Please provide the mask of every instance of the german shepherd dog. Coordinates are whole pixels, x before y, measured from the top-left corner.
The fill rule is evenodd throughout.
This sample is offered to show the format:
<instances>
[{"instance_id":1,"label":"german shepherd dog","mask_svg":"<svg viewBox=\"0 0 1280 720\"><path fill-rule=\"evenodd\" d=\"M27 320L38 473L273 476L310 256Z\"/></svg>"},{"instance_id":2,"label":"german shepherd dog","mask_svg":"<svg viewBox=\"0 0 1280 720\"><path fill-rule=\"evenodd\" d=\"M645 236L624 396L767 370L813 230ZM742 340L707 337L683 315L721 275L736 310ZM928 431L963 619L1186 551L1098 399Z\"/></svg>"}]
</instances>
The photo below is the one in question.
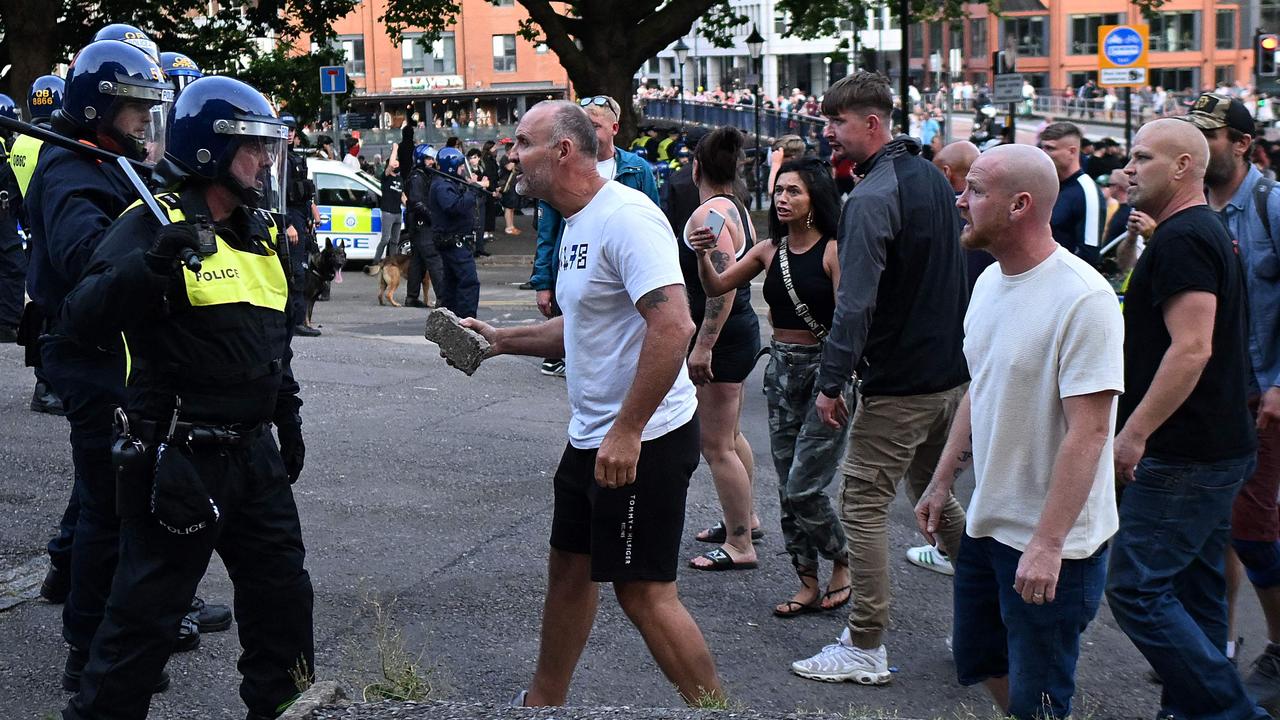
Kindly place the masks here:
<instances>
[{"instance_id":1,"label":"german shepherd dog","mask_svg":"<svg viewBox=\"0 0 1280 720\"><path fill-rule=\"evenodd\" d=\"M326 284L331 281L342 283L342 270L347 260L345 249L345 241L341 241L336 247L328 238L322 251L311 255L303 289L306 312L306 325L311 328L313 309L316 301L323 291Z\"/></svg>"},{"instance_id":2,"label":"german shepherd dog","mask_svg":"<svg viewBox=\"0 0 1280 720\"><path fill-rule=\"evenodd\" d=\"M412 259L412 255L398 253L382 261L378 274L379 280L378 302L380 306L388 303L394 307L401 307L394 297L403 278L407 275ZM430 286L429 274L424 280L423 296L426 296Z\"/></svg>"}]
</instances>

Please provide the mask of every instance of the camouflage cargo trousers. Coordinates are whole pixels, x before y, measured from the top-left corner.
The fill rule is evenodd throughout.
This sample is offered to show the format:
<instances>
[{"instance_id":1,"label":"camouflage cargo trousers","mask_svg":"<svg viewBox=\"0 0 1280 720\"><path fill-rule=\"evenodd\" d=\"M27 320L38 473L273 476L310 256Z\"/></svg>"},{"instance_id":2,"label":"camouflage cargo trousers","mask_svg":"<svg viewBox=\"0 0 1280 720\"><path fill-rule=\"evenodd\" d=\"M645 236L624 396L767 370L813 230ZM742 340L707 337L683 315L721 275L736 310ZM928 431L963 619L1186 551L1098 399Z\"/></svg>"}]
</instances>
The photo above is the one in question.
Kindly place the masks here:
<instances>
[{"instance_id":1,"label":"camouflage cargo trousers","mask_svg":"<svg viewBox=\"0 0 1280 720\"><path fill-rule=\"evenodd\" d=\"M779 481L779 495L781 506L781 525L786 547L794 565L812 568L817 566L819 556L845 563L847 546L844 530L827 490L836 475L848 435L848 427L835 429L823 424L815 409L817 377L822 355L822 346L791 344L773 341L767 351L770 357L764 376L764 390L768 405L771 453ZM852 413L857 398L850 382L843 392Z\"/></svg>"}]
</instances>

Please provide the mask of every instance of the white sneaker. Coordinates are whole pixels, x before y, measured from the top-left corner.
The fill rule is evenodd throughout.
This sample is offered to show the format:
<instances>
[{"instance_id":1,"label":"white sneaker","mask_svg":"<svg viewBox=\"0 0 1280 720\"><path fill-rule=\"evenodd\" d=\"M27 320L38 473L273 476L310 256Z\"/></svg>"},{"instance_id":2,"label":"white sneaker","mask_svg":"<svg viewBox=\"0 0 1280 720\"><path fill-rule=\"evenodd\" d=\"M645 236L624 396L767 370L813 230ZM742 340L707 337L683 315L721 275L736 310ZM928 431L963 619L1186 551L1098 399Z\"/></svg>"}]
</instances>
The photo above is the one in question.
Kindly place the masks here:
<instances>
[{"instance_id":1,"label":"white sneaker","mask_svg":"<svg viewBox=\"0 0 1280 720\"><path fill-rule=\"evenodd\" d=\"M954 575L954 568L947 555L934 545L925 545L911 548L906 553L906 558L911 564L949 576Z\"/></svg>"},{"instance_id":2,"label":"white sneaker","mask_svg":"<svg viewBox=\"0 0 1280 720\"><path fill-rule=\"evenodd\" d=\"M837 642L826 646L815 656L791 663L791 670L801 677L828 682L851 681L866 685L884 685L892 679L887 664L887 653L884 645L870 651L863 650L848 643L848 628Z\"/></svg>"}]
</instances>

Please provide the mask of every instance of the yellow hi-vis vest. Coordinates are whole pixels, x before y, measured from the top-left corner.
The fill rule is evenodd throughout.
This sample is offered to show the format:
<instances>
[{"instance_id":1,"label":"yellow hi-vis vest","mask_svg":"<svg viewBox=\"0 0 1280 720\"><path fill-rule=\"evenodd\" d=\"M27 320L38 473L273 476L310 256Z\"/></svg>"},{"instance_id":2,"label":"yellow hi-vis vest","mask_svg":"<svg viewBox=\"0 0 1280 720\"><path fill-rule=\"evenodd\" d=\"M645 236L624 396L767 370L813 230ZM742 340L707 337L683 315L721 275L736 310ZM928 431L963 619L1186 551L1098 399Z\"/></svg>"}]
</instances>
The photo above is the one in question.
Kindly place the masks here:
<instances>
[{"instance_id":1,"label":"yellow hi-vis vest","mask_svg":"<svg viewBox=\"0 0 1280 720\"><path fill-rule=\"evenodd\" d=\"M184 267L182 271L187 297L192 307L203 307L228 304L244 303L281 312L285 310L288 297L287 279L277 251L278 231L270 217L266 215L270 241L267 256L232 248L220 237L216 237L217 252L202 258L202 267L198 273ZM166 194L156 198L173 223L185 221L185 215L178 206L178 196ZM140 205L139 199L130 208Z\"/></svg>"},{"instance_id":2,"label":"yellow hi-vis vest","mask_svg":"<svg viewBox=\"0 0 1280 720\"><path fill-rule=\"evenodd\" d=\"M30 136L19 134L13 142L9 152L9 163L15 176L20 193L25 198L36 168L37 161L44 141Z\"/></svg>"}]
</instances>

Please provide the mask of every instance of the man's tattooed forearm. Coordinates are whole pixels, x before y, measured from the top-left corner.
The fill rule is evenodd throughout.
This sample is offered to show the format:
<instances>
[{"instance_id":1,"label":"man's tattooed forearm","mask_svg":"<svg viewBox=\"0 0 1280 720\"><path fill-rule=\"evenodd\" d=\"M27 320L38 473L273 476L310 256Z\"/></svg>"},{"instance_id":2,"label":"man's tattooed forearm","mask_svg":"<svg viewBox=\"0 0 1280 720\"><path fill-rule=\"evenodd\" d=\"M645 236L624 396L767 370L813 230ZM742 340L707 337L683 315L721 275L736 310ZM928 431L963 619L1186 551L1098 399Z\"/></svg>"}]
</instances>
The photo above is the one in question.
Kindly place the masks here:
<instances>
[{"instance_id":1,"label":"man's tattooed forearm","mask_svg":"<svg viewBox=\"0 0 1280 720\"><path fill-rule=\"evenodd\" d=\"M647 310L651 310L656 308L660 305L669 301L665 288L659 288L649 292L642 296L637 304L641 308Z\"/></svg>"},{"instance_id":2,"label":"man's tattooed forearm","mask_svg":"<svg viewBox=\"0 0 1280 720\"><path fill-rule=\"evenodd\" d=\"M968 461L972 459L973 453L969 450L965 450L960 453L958 457L959 462L963 463Z\"/></svg>"}]
</instances>

